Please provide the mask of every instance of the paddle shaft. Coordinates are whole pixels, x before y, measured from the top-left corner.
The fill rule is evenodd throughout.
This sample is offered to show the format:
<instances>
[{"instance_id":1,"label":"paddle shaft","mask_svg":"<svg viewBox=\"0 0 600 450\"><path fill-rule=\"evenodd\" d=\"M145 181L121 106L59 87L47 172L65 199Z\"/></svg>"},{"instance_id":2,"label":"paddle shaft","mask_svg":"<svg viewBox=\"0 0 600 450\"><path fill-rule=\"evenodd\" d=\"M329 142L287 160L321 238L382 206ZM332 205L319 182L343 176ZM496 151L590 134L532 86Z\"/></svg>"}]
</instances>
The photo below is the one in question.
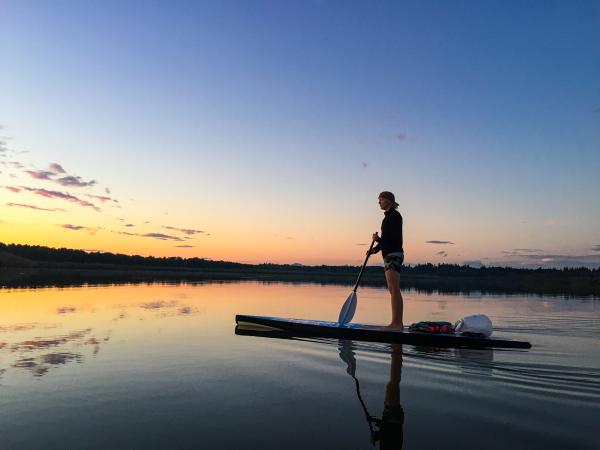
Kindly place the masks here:
<instances>
[{"instance_id":1,"label":"paddle shaft","mask_svg":"<svg viewBox=\"0 0 600 450\"><path fill-rule=\"evenodd\" d=\"M356 294L356 291L359 285L361 279L368 260L370 256L372 248L373 248L375 241L376 240L372 240L371 244L368 251L364 262L353 290Z\"/></svg>"}]
</instances>

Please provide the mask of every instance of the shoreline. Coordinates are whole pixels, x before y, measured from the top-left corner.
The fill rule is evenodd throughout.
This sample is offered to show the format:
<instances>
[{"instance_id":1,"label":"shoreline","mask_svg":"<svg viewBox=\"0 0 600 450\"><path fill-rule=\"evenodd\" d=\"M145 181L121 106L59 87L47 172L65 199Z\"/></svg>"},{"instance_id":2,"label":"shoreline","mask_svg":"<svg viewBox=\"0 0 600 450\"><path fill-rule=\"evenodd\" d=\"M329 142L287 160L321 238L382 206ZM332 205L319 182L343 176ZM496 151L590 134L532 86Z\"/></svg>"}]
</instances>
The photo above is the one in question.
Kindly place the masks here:
<instances>
[{"instance_id":1,"label":"shoreline","mask_svg":"<svg viewBox=\"0 0 600 450\"><path fill-rule=\"evenodd\" d=\"M247 281L308 283L343 285L354 285L358 271L350 270L325 270L315 271L292 268L288 270L250 267L230 269L216 268L191 269L176 267L121 266L94 264L63 264L57 265L37 265L33 267L0 267L0 288L31 288L159 282L186 282ZM518 275L472 276L403 273L401 278L402 288L426 292L453 293L510 294L555 295L600 298L600 284L595 277L591 279L573 276L552 280L546 276L534 273ZM385 279L381 268L371 266L365 273L361 282L362 286L386 288Z\"/></svg>"}]
</instances>

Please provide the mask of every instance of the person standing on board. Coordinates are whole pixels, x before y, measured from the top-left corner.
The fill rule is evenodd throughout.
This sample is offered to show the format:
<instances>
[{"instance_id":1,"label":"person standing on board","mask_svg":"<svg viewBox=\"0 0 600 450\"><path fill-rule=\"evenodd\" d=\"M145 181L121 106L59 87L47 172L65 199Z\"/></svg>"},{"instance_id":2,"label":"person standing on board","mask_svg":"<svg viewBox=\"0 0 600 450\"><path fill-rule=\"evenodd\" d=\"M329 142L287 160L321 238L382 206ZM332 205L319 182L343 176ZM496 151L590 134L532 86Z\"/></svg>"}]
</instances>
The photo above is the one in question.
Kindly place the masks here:
<instances>
[{"instance_id":1,"label":"person standing on board","mask_svg":"<svg viewBox=\"0 0 600 450\"><path fill-rule=\"evenodd\" d=\"M391 330L403 330L403 300L400 288L400 272L402 264L404 260L403 243L403 235L402 231L403 221L401 214L397 210L399 205L395 200L394 194L388 191L384 191L379 194L378 201L380 208L385 211L381 227L381 236L376 233L373 234L373 239L378 244L371 250L370 254L375 254L381 250L384 261L384 268L385 276L388 288L391 295L392 319L390 324L384 328Z\"/></svg>"}]
</instances>

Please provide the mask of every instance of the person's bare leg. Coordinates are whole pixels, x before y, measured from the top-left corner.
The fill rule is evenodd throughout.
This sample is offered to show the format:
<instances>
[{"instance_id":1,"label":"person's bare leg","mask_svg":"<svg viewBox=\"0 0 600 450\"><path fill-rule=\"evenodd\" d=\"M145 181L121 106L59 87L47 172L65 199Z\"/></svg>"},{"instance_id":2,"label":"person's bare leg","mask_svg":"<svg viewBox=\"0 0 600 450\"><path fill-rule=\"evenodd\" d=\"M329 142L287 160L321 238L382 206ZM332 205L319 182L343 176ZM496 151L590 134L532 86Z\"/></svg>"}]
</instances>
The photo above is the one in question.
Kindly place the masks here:
<instances>
[{"instance_id":1,"label":"person's bare leg","mask_svg":"<svg viewBox=\"0 0 600 450\"><path fill-rule=\"evenodd\" d=\"M392 320L390 324L384 328L394 330L403 330L403 300L400 288L400 273L393 269L385 270L385 275L391 298Z\"/></svg>"}]
</instances>

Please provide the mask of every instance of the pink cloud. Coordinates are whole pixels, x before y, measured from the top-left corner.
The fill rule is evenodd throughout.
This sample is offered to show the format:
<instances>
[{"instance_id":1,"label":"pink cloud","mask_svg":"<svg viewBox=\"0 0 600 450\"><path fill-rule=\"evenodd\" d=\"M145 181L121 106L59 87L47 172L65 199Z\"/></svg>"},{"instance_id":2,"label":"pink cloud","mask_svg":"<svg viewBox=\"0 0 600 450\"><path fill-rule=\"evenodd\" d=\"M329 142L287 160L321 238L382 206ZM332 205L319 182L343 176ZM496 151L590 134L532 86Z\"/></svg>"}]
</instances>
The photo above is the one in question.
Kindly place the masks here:
<instances>
[{"instance_id":1,"label":"pink cloud","mask_svg":"<svg viewBox=\"0 0 600 450\"><path fill-rule=\"evenodd\" d=\"M29 174L32 178L43 180L51 180L55 173L49 171L37 170L35 171L29 170L24 171Z\"/></svg>"},{"instance_id":2,"label":"pink cloud","mask_svg":"<svg viewBox=\"0 0 600 450\"><path fill-rule=\"evenodd\" d=\"M6 189L14 193L18 193L21 192L21 189L17 187L11 186L4 186Z\"/></svg>"},{"instance_id":3,"label":"pink cloud","mask_svg":"<svg viewBox=\"0 0 600 450\"><path fill-rule=\"evenodd\" d=\"M79 204L80 206L89 207L99 212L101 210L97 206L89 202L80 199L70 194L57 191L51 191L46 189L34 188L27 187L21 186L21 188L47 198L56 198L75 203Z\"/></svg>"},{"instance_id":4,"label":"pink cloud","mask_svg":"<svg viewBox=\"0 0 600 450\"><path fill-rule=\"evenodd\" d=\"M56 163L52 163L49 165L49 169L55 173L66 173L62 166Z\"/></svg>"},{"instance_id":5,"label":"pink cloud","mask_svg":"<svg viewBox=\"0 0 600 450\"><path fill-rule=\"evenodd\" d=\"M44 208L33 205L26 204L12 203L6 203L7 206L12 207L20 207L43 211L59 212L63 212L66 210L58 208L47 209L49 208Z\"/></svg>"},{"instance_id":6,"label":"pink cloud","mask_svg":"<svg viewBox=\"0 0 600 450\"><path fill-rule=\"evenodd\" d=\"M111 201L117 203L119 201L111 198L112 197L104 196L89 194L84 194L89 198L93 198L98 200L102 202L100 203L106 203L104 202Z\"/></svg>"},{"instance_id":7,"label":"pink cloud","mask_svg":"<svg viewBox=\"0 0 600 450\"><path fill-rule=\"evenodd\" d=\"M79 176L67 175L63 167L60 164L52 163L47 167L51 170L26 170L25 172L29 174L33 178L52 181L63 186L78 187L89 187L97 184L97 180L85 181ZM17 168L21 168L25 167L14 161L13 165ZM65 174L59 178L52 178L59 174ZM19 166L15 165L19 164Z\"/></svg>"},{"instance_id":8,"label":"pink cloud","mask_svg":"<svg viewBox=\"0 0 600 450\"><path fill-rule=\"evenodd\" d=\"M55 180L56 182L63 186L85 187L94 186L97 182L96 180L92 180L88 182L82 181L81 177L75 176L66 176Z\"/></svg>"}]
</instances>

